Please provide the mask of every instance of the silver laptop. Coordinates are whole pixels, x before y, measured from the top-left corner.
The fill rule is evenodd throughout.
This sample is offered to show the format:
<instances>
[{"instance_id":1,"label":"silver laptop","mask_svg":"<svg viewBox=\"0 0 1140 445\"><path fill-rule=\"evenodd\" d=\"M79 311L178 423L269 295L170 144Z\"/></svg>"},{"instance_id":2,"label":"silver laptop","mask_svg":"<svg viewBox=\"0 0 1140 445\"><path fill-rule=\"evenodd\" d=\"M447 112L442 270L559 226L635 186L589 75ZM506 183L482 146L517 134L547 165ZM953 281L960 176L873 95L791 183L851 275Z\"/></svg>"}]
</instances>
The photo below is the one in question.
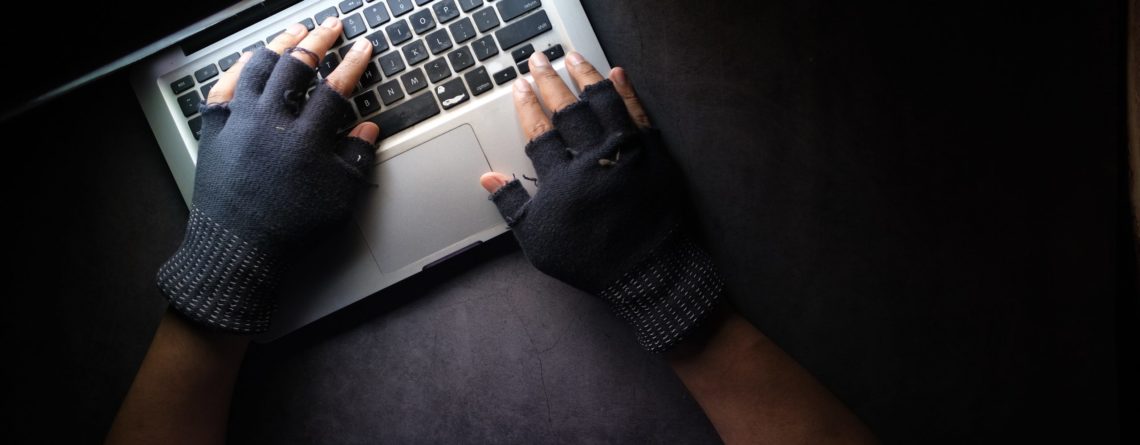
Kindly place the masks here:
<instances>
[{"instance_id":1,"label":"silver laptop","mask_svg":"<svg viewBox=\"0 0 1140 445\"><path fill-rule=\"evenodd\" d=\"M334 235L303 256L283 285L279 309L270 331L259 338L268 341L292 331L507 231L506 226L477 180L487 171L533 175L533 168L523 149L526 142L515 117L510 85L517 76L525 76L527 57L534 51L545 51L567 81L563 55L577 50L604 73L610 68L579 0L305 0L267 10L267 2L245 1L195 26L181 42L138 64L131 75L132 85L185 201L191 203L200 123L196 107L222 72L230 68L241 52L264 44L291 23L317 24L330 14L342 19L346 33L317 69L326 75L356 39L371 39L375 48L373 64L352 98L359 121L372 120L380 125L383 135L372 180L380 186L367 193L350 229Z\"/></svg>"}]
</instances>

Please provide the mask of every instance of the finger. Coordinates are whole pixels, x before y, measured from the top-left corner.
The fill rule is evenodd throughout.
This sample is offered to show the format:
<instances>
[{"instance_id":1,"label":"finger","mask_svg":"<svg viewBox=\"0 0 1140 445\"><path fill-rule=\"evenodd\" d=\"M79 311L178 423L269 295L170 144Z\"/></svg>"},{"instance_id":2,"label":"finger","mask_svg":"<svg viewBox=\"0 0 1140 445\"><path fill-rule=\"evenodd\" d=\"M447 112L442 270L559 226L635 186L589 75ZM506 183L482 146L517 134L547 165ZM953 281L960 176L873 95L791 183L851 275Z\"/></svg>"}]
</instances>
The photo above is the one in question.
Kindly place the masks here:
<instances>
[{"instance_id":1,"label":"finger","mask_svg":"<svg viewBox=\"0 0 1140 445\"><path fill-rule=\"evenodd\" d=\"M577 101L576 97L569 89L559 74L553 68L547 56L540 51L536 51L529 59L530 69L545 104L553 112L559 111Z\"/></svg>"},{"instance_id":2,"label":"finger","mask_svg":"<svg viewBox=\"0 0 1140 445\"><path fill-rule=\"evenodd\" d=\"M571 52L567 57L570 74L576 83L580 91L591 85L601 82L605 79L597 70L594 66L587 61L582 55L576 52Z\"/></svg>"},{"instance_id":3,"label":"finger","mask_svg":"<svg viewBox=\"0 0 1140 445\"><path fill-rule=\"evenodd\" d=\"M353 45L348 53L346 53L344 59L337 67L325 80L333 90L346 97L351 94L370 60L372 53L372 46L368 39L359 39Z\"/></svg>"},{"instance_id":4,"label":"finger","mask_svg":"<svg viewBox=\"0 0 1140 445\"><path fill-rule=\"evenodd\" d=\"M379 128L375 123L369 122L363 122L355 127L349 134L349 137L353 137L361 139L371 144L375 144L379 136Z\"/></svg>"},{"instance_id":5,"label":"finger","mask_svg":"<svg viewBox=\"0 0 1140 445\"><path fill-rule=\"evenodd\" d=\"M375 145L379 135L379 129L376 124L369 122L365 122L358 125L350 132L348 136L340 145L336 153L346 162L359 170L362 174L366 174L367 169L371 166L375 158Z\"/></svg>"},{"instance_id":6,"label":"finger","mask_svg":"<svg viewBox=\"0 0 1140 445\"><path fill-rule=\"evenodd\" d=\"M619 67L612 70L609 76L613 81L616 90L623 99L630 116L636 125L640 128L649 128L651 124L647 114L636 94L636 92L627 75L624 69Z\"/></svg>"},{"instance_id":7,"label":"finger","mask_svg":"<svg viewBox=\"0 0 1140 445\"><path fill-rule=\"evenodd\" d=\"M553 128L550 119L546 116L530 83L525 79L519 79L514 83L513 92L515 105L521 127L527 140L532 140Z\"/></svg>"},{"instance_id":8,"label":"finger","mask_svg":"<svg viewBox=\"0 0 1140 445\"><path fill-rule=\"evenodd\" d=\"M504 174L495 172L484 173L480 178L480 185L489 193L494 193L509 182L510 182L512 178Z\"/></svg>"},{"instance_id":9,"label":"finger","mask_svg":"<svg viewBox=\"0 0 1140 445\"><path fill-rule=\"evenodd\" d=\"M216 84L210 90L206 101L207 105L219 104L231 101L241 72L248 61L252 56L252 52L246 52L243 53L235 64L231 68L224 72Z\"/></svg>"},{"instance_id":10,"label":"finger","mask_svg":"<svg viewBox=\"0 0 1140 445\"><path fill-rule=\"evenodd\" d=\"M339 37L343 26L338 18L334 17L330 17L325 19L322 23L306 36L296 47L308 51L292 51L291 55L306 63L311 67L315 67L320 61L319 59L315 60L314 54L318 57L323 57Z\"/></svg>"},{"instance_id":11,"label":"finger","mask_svg":"<svg viewBox=\"0 0 1140 445\"><path fill-rule=\"evenodd\" d=\"M295 46L307 35L308 31L306 27L299 23L294 23L285 29L285 31L277 35L266 47L271 50L279 54L283 53L286 49Z\"/></svg>"}]
</instances>

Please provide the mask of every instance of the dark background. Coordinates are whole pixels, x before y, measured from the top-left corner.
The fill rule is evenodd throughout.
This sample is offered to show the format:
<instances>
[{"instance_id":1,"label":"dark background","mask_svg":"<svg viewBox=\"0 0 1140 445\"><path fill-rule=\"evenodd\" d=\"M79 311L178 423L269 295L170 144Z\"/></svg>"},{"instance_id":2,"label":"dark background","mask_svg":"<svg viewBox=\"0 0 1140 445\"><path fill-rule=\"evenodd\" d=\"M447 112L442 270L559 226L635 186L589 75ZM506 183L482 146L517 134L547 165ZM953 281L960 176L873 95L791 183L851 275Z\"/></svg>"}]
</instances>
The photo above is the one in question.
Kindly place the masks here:
<instances>
[{"instance_id":1,"label":"dark background","mask_svg":"<svg viewBox=\"0 0 1140 445\"><path fill-rule=\"evenodd\" d=\"M1135 266L1125 192L1124 2L1095 0L1055 7L1035 2L824 2L820 1L686 2L584 0L584 4L612 64L626 66L685 171L708 246L726 275L732 299L743 313L838 395L888 443L1035 442L1113 443L1136 436ZM231 442L650 442L695 443L715 441L714 431L663 361L638 351L630 333L600 303L532 270L507 236L284 338L252 349L240 377L231 422ZM153 284L153 273L180 241L187 212L122 72L2 125L8 268L0 337L2 383L0 441L98 443L128 387L165 305ZM3 79L16 97L46 82L40 77L81 64L89 45L110 45L164 29L132 17L142 2L67 6L76 28L37 35ZM29 35L5 29L4 41L27 42ZM176 5L161 12L194 16L194 7ZM12 17L42 15L41 5Z\"/></svg>"}]
</instances>

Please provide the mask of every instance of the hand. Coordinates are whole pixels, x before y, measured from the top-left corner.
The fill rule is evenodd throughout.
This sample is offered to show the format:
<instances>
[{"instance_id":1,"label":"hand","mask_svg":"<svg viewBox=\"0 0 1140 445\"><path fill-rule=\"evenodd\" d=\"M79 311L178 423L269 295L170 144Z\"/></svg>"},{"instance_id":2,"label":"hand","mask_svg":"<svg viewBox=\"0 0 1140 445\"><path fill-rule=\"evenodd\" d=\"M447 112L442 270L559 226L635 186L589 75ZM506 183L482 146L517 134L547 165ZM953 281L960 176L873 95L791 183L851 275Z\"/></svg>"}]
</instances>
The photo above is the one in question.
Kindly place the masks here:
<instances>
[{"instance_id":1,"label":"hand","mask_svg":"<svg viewBox=\"0 0 1140 445\"><path fill-rule=\"evenodd\" d=\"M573 95L542 52L536 52L528 61L543 102L554 114L548 119L528 81L521 79L514 84L514 98L521 125L530 142L525 148L536 169L538 190L533 199L517 180L500 173L487 173L480 179L517 238L526 256L539 270L609 301L623 318L635 326L641 345L650 351L662 351L677 343L704 318L719 298L724 284L708 256L688 238L687 211L680 172L668 155L659 134L649 127L649 121L623 69L617 68L610 73L612 81L604 79L593 66L576 53L567 55L567 70L582 91L580 100Z\"/></svg>"},{"instance_id":2,"label":"hand","mask_svg":"<svg viewBox=\"0 0 1140 445\"><path fill-rule=\"evenodd\" d=\"M337 69L306 96L316 77L315 66L341 33L341 21L331 17L310 33L301 24L292 25L264 48L243 55L237 64L226 72L213 88L202 110L203 124L191 210L186 236L178 251L159 269L158 284L178 312L201 325L228 332L246 334L267 331L275 303L276 286L285 266L300 247L327 227L348 218L356 194L366 185L366 170L372 166L379 129L372 123L359 124L347 137L337 134L354 114L347 99L372 55L371 44L365 39L356 42Z\"/></svg>"}]
</instances>

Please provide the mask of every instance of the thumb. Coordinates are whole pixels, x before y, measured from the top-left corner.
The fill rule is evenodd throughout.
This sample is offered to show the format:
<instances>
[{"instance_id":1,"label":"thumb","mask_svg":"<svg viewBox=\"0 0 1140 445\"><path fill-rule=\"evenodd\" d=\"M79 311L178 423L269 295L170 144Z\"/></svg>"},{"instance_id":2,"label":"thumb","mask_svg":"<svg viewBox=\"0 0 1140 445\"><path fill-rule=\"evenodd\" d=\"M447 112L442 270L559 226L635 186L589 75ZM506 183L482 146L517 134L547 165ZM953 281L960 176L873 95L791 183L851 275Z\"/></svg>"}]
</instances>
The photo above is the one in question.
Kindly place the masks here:
<instances>
[{"instance_id":1,"label":"thumb","mask_svg":"<svg viewBox=\"0 0 1140 445\"><path fill-rule=\"evenodd\" d=\"M481 184L491 195L489 199L495 204L508 226L513 227L520 222L525 214L526 205L531 199L528 192L518 180L496 172L491 172L483 175L480 179Z\"/></svg>"},{"instance_id":2,"label":"thumb","mask_svg":"<svg viewBox=\"0 0 1140 445\"><path fill-rule=\"evenodd\" d=\"M480 183L485 190L490 193L494 193L502 187L512 180L512 178L504 174L495 172L484 173L480 178Z\"/></svg>"},{"instance_id":3,"label":"thumb","mask_svg":"<svg viewBox=\"0 0 1140 445\"><path fill-rule=\"evenodd\" d=\"M374 123L366 122L355 127L341 142L335 151L345 162L354 167L364 175L375 160L376 141L379 135L379 129Z\"/></svg>"}]
</instances>

